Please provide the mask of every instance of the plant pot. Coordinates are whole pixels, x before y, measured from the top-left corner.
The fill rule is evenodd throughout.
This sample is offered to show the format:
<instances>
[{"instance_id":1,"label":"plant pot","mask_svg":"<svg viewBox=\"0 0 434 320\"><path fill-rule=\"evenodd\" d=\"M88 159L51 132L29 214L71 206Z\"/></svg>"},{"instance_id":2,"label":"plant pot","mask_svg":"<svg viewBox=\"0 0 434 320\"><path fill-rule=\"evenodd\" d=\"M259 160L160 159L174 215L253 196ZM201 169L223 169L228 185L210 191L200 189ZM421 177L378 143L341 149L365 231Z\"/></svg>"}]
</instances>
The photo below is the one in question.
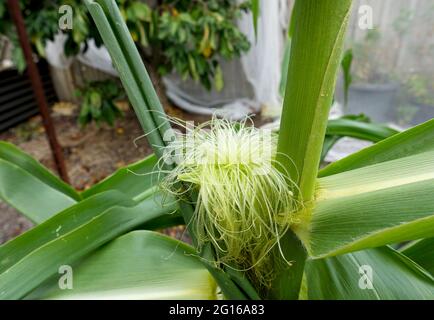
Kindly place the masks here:
<instances>
[{"instance_id":1,"label":"plant pot","mask_svg":"<svg viewBox=\"0 0 434 320\"><path fill-rule=\"evenodd\" d=\"M412 126L413 125L417 125L421 123L425 122L433 118L434 118L434 106L422 104L414 103L413 106L418 109L411 121Z\"/></svg>"},{"instance_id":2,"label":"plant pot","mask_svg":"<svg viewBox=\"0 0 434 320\"><path fill-rule=\"evenodd\" d=\"M355 84L350 87L349 92L348 108L347 113L352 114L358 114L362 113L370 117L373 122L389 122L395 118L395 111L396 97L399 86L393 83L379 84L369 84Z\"/></svg>"}]
</instances>

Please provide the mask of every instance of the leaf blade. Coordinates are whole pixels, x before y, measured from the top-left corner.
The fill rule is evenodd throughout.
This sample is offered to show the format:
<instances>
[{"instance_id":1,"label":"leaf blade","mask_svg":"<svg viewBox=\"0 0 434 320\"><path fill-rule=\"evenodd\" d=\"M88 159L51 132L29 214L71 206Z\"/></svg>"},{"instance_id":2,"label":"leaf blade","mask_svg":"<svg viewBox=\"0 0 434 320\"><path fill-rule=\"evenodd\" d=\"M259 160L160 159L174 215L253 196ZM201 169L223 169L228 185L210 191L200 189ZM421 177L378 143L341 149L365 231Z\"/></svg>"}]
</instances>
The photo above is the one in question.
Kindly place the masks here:
<instances>
[{"instance_id":1,"label":"leaf blade","mask_svg":"<svg viewBox=\"0 0 434 320\"><path fill-rule=\"evenodd\" d=\"M0 299L16 299L21 298L55 273L60 265L68 265L76 261L110 240L145 222L175 210L175 203L168 205L163 205L163 197L157 193L155 197L150 197L139 203L130 200L129 206L114 206L100 213L96 213L93 219L37 248L0 274L0 286L2 290L0 294Z\"/></svg>"},{"instance_id":2,"label":"leaf blade","mask_svg":"<svg viewBox=\"0 0 434 320\"><path fill-rule=\"evenodd\" d=\"M420 265L424 268L434 276L434 238L430 238L424 239L418 241L412 245L407 247L401 252Z\"/></svg>"},{"instance_id":3,"label":"leaf blade","mask_svg":"<svg viewBox=\"0 0 434 320\"><path fill-rule=\"evenodd\" d=\"M33 158L29 155L18 148L12 144L4 141L0 141L0 159L10 162L31 174L37 178L54 189L65 194L78 202L81 198L78 192L73 188L60 179L52 173L40 163Z\"/></svg>"},{"instance_id":4,"label":"leaf blade","mask_svg":"<svg viewBox=\"0 0 434 320\"><path fill-rule=\"evenodd\" d=\"M56 279L36 290L27 298L36 299L150 299L154 300L163 299L216 299L216 285L209 273L196 256L194 249L181 242L153 232L145 231L135 231L116 239L98 250L74 267L74 290L60 290L57 283Z\"/></svg>"},{"instance_id":5,"label":"leaf blade","mask_svg":"<svg viewBox=\"0 0 434 320\"><path fill-rule=\"evenodd\" d=\"M140 196L143 191L148 189L155 185L158 181L157 161L156 157L152 154L144 159L125 167L119 169L114 173L108 177L84 191L82 193L83 198L87 198L94 195L110 190L116 190L122 192L132 198Z\"/></svg>"},{"instance_id":6,"label":"leaf blade","mask_svg":"<svg viewBox=\"0 0 434 320\"><path fill-rule=\"evenodd\" d=\"M384 300L407 299L432 299L434 295L434 280L414 263L396 251L388 247L382 247L347 254L340 256L324 259L308 261L306 270L308 282L308 293L310 299L356 300ZM372 289L367 288L362 278L366 273L361 273L361 268L369 267L372 271ZM362 287L358 286L361 280Z\"/></svg>"},{"instance_id":7,"label":"leaf blade","mask_svg":"<svg viewBox=\"0 0 434 320\"><path fill-rule=\"evenodd\" d=\"M70 197L66 194L40 180L30 173L10 162L0 159L0 198L19 211L35 223L41 223L56 213L76 203L74 199Z\"/></svg>"},{"instance_id":8,"label":"leaf blade","mask_svg":"<svg viewBox=\"0 0 434 320\"><path fill-rule=\"evenodd\" d=\"M434 191L434 152L427 152L421 154L350 171L320 179L316 203L311 222L295 231L302 238L312 258L320 258L387 244L434 236L434 199L431 195Z\"/></svg>"},{"instance_id":9,"label":"leaf blade","mask_svg":"<svg viewBox=\"0 0 434 320\"><path fill-rule=\"evenodd\" d=\"M392 136L370 147L364 149L345 158L331 164L326 167L319 172L319 177L324 177L343 172L379 163L428 151L434 150L434 118L432 120L398 134Z\"/></svg>"}]
</instances>

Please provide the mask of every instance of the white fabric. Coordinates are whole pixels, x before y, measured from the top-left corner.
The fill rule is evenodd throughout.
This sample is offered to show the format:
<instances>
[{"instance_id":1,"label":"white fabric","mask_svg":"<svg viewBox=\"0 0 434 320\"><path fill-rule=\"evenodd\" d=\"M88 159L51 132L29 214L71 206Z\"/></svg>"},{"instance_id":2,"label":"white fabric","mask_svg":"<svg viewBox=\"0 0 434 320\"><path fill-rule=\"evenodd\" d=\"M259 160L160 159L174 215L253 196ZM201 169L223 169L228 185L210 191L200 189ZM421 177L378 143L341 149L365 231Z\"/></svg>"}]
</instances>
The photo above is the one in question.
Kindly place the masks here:
<instances>
[{"instance_id":1,"label":"white fabric","mask_svg":"<svg viewBox=\"0 0 434 320\"><path fill-rule=\"evenodd\" d=\"M221 60L225 86L222 92L208 91L199 84L191 80L184 81L178 76L174 74L164 78L168 97L179 107L193 113L206 114L216 113L220 116L236 120L244 117L249 114L258 113L261 109L267 115L276 116L280 113L282 101L279 92L279 85L281 77L281 63L283 55L285 36L288 20L288 0L260 0L260 16L258 20L258 36L256 40L251 13L243 15L238 23L240 29L248 38L252 45L250 51L239 59L234 59L230 61ZM97 48L92 39L88 44L88 50L83 54L79 54L76 58L82 63L110 74L117 76L117 72L113 67L108 51L105 47ZM55 67L65 69L71 65L73 58L68 58L62 53L66 35L60 34L55 37L55 42L48 41L46 48L46 57L48 62Z\"/></svg>"},{"instance_id":2,"label":"white fabric","mask_svg":"<svg viewBox=\"0 0 434 320\"><path fill-rule=\"evenodd\" d=\"M244 15L239 22L239 27L247 36L252 45L251 50L245 55L241 59L244 71L248 80L254 88L255 100L262 104L264 112L269 115L275 116L280 114L282 101L279 92L279 86L281 78L281 64L283 56L285 36L284 37L288 22L288 1L284 0L261 0L260 5L260 16L258 20L258 28L257 37L256 41L251 14Z\"/></svg>"},{"instance_id":3,"label":"white fabric","mask_svg":"<svg viewBox=\"0 0 434 320\"><path fill-rule=\"evenodd\" d=\"M54 41L49 40L46 43L45 51L46 59L50 65L60 69L65 69L69 68L74 58L72 57L66 57L63 50L66 39L66 34L60 33L55 36Z\"/></svg>"},{"instance_id":4,"label":"white fabric","mask_svg":"<svg viewBox=\"0 0 434 320\"><path fill-rule=\"evenodd\" d=\"M80 62L86 65L97 69L107 73L114 76L119 76L116 70L113 66L111 58L107 49L102 45L99 49L95 44L93 39L87 42L88 48L85 53L78 55L77 58Z\"/></svg>"},{"instance_id":5,"label":"white fabric","mask_svg":"<svg viewBox=\"0 0 434 320\"><path fill-rule=\"evenodd\" d=\"M105 46L97 47L93 39L89 40L87 44L88 48L85 52L73 57L68 57L65 55L63 50L66 39L66 34L60 33L55 36L54 41L47 41L45 49L46 59L51 66L61 69L65 69L69 68L73 61L76 59L88 66L105 72L114 76L118 75L112 64L110 56Z\"/></svg>"},{"instance_id":6,"label":"white fabric","mask_svg":"<svg viewBox=\"0 0 434 320\"><path fill-rule=\"evenodd\" d=\"M281 76L281 64L284 48L285 35L289 20L289 8L287 0L260 0L260 16L258 20L257 40L254 33L252 14L244 14L238 22L240 30L246 35L252 45L250 51L239 59L229 61L221 61L223 71L225 86L222 92L208 91L192 81L182 81L179 76L171 75L164 79L168 96L177 106L190 112L205 114L211 114L215 112L225 114L233 119L240 119L249 114L257 113L262 109L263 114L274 117L280 114L282 101L279 92L279 87Z\"/></svg>"}]
</instances>

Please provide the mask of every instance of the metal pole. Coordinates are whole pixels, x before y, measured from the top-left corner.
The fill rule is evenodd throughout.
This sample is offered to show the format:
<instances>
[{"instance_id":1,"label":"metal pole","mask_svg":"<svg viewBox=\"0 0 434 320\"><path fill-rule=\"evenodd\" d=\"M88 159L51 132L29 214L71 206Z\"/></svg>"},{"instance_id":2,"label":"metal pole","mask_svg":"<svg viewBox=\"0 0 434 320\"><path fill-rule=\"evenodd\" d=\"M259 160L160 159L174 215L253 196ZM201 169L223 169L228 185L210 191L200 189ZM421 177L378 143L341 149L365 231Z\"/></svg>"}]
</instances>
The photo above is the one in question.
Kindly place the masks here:
<instances>
[{"instance_id":1,"label":"metal pole","mask_svg":"<svg viewBox=\"0 0 434 320\"><path fill-rule=\"evenodd\" d=\"M21 12L18 0L8 0L9 11L16 27L21 47L23 51L27 65L27 71L43 121L43 123L47 136L54 158L56 166L60 176L65 182L69 183L69 180L61 147L58 142L46 99L39 72L33 60L32 51Z\"/></svg>"}]
</instances>

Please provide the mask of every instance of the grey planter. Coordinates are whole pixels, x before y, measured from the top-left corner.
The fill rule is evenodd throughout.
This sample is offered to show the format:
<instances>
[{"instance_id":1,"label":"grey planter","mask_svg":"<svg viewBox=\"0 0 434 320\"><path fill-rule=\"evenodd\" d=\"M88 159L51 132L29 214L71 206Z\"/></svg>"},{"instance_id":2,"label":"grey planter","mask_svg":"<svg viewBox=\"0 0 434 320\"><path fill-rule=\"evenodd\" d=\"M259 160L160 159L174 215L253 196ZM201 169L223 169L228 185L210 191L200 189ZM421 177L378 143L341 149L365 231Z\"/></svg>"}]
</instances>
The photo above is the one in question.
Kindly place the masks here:
<instances>
[{"instance_id":1,"label":"grey planter","mask_svg":"<svg viewBox=\"0 0 434 320\"><path fill-rule=\"evenodd\" d=\"M389 83L385 84L354 84L350 86L349 93L348 109L347 113L354 114L358 114L363 113L371 118L372 121L377 122L391 122L395 117L395 113L396 97L399 86L396 84Z\"/></svg>"},{"instance_id":2,"label":"grey planter","mask_svg":"<svg viewBox=\"0 0 434 320\"><path fill-rule=\"evenodd\" d=\"M411 123L412 125L416 125L427 121L433 118L434 118L434 106L421 104L414 104L414 105L417 109L417 111L414 117L412 118Z\"/></svg>"}]
</instances>

